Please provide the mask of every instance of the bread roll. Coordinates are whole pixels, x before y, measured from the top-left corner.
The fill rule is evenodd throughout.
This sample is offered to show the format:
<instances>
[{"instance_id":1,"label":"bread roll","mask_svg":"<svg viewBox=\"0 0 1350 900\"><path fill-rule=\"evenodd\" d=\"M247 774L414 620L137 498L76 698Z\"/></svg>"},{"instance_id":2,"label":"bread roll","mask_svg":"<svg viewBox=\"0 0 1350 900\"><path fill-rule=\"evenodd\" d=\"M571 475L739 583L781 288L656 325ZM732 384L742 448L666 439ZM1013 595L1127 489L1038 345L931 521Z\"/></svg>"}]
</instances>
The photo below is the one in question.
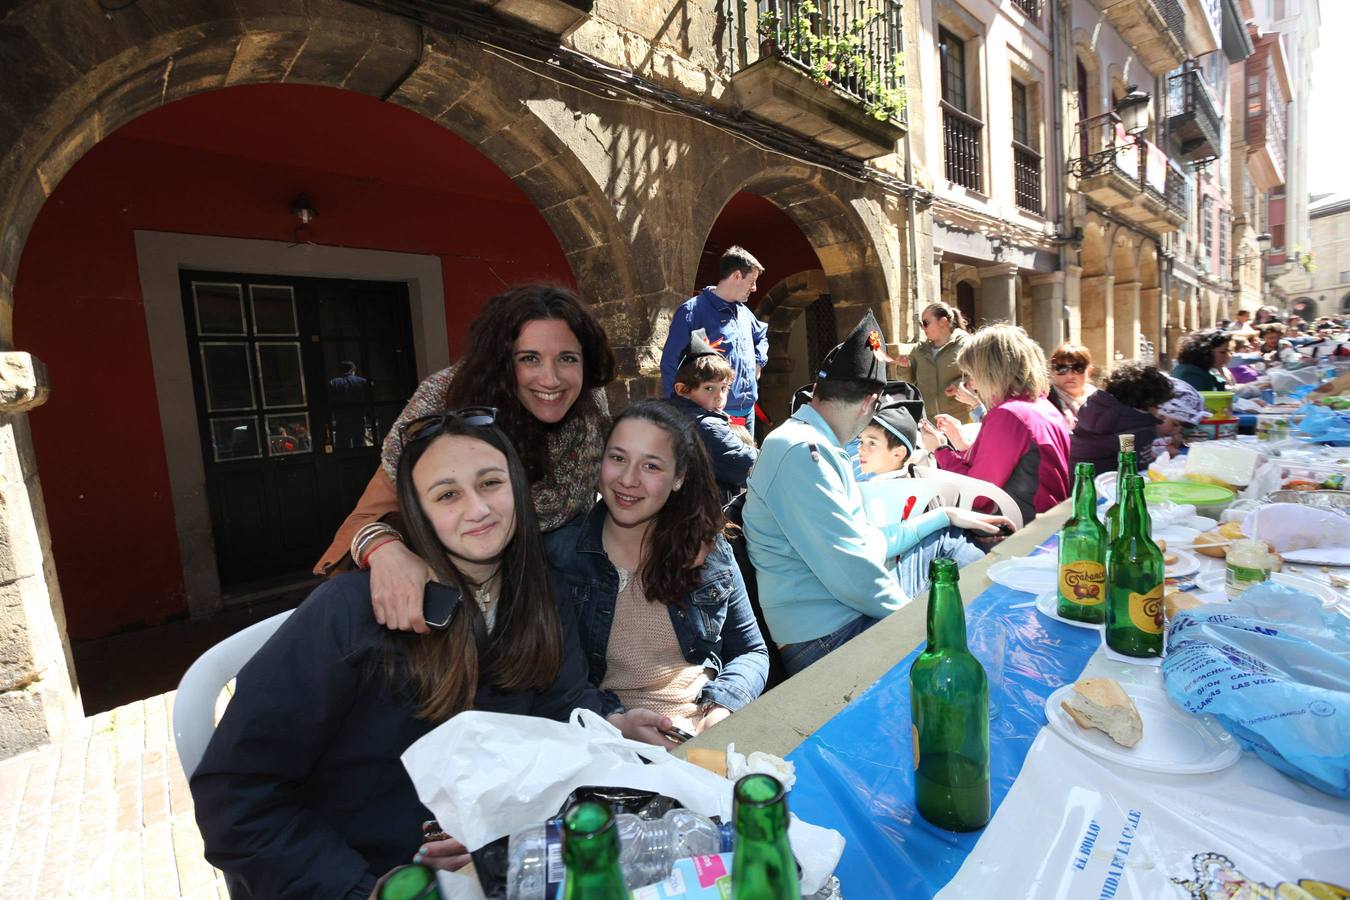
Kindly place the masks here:
<instances>
[{"instance_id":1,"label":"bread roll","mask_svg":"<svg viewBox=\"0 0 1350 900\"><path fill-rule=\"evenodd\" d=\"M711 749L691 748L687 751L686 760L691 763L725 778L727 773L727 757L725 752Z\"/></svg>"},{"instance_id":2,"label":"bread roll","mask_svg":"<svg viewBox=\"0 0 1350 900\"><path fill-rule=\"evenodd\" d=\"M1203 605L1203 601L1199 600L1193 593L1182 591L1174 591L1167 594L1164 598L1164 609L1165 617L1169 619L1179 611Z\"/></svg>"},{"instance_id":3,"label":"bread roll","mask_svg":"<svg viewBox=\"0 0 1350 900\"><path fill-rule=\"evenodd\" d=\"M1081 727L1098 729L1108 734L1110 738L1122 746L1131 747L1136 745L1142 737L1143 727L1138 711L1131 699L1115 680L1107 678L1090 678L1075 682L1073 694L1061 702L1062 709Z\"/></svg>"},{"instance_id":4,"label":"bread roll","mask_svg":"<svg viewBox=\"0 0 1350 900\"><path fill-rule=\"evenodd\" d=\"M1226 545L1229 541L1218 530L1198 534L1194 540L1195 550L1202 554L1218 558L1226 557ZM1206 545L1219 544L1219 546L1208 546Z\"/></svg>"},{"instance_id":5,"label":"bread roll","mask_svg":"<svg viewBox=\"0 0 1350 900\"><path fill-rule=\"evenodd\" d=\"M1245 536L1242 531L1242 525L1238 522L1225 522L1218 527L1217 532L1224 538L1228 540L1235 540L1244 538Z\"/></svg>"}]
</instances>

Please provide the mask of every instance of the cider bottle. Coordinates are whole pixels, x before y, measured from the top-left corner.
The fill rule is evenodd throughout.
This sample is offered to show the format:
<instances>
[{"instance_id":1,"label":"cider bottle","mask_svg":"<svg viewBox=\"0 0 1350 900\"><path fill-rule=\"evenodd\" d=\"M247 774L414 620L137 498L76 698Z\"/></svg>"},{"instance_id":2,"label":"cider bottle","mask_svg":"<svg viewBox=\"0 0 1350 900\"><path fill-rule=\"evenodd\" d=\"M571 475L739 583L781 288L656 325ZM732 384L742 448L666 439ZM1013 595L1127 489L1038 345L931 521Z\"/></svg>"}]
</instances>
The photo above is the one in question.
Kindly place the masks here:
<instances>
[{"instance_id":1,"label":"cider bottle","mask_svg":"<svg viewBox=\"0 0 1350 900\"><path fill-rule=\"evenodd\" d=\"M1123 479L1123 492L1120 534L1111 542L1107 570L1107 600L1105 640L1108 647L1122 655L1145 658L1162 656L1163 648L1163 602L1165 567L1162 551L1151 538L1150 521L1143 493L1144 479L1138 475L1125 475Z\"/></svg>"},{"instance_id":2,"label":"cider bottle","mask_svg":"<svg viewBox=\"0 0 1350 900\"><path fill-rule=\"evenodd\" d=\"M1059 534L1059 570L1057 600L1057 612L1061 617L1095 624L1101 624L1105 618L1105 558L1107 542L1106 530L1096 516L1097 499L1094 481L1095 466L1088 462L1081 462L1075 465L1075 480L1073 494L1073 512Z\"/></svg>"}]
</instances>

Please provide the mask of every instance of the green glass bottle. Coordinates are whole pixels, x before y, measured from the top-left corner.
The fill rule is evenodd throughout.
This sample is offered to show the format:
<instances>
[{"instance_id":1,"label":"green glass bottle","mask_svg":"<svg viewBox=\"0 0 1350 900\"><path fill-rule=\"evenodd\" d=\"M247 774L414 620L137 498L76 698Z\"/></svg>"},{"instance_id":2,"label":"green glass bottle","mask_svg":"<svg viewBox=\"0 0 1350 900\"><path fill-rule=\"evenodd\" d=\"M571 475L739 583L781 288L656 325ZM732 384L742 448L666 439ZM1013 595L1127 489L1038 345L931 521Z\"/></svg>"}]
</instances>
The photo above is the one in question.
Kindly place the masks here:
<instances>
[{"instance_id":1,"label":"green glass bottle","mask_svg":"<svg viewBox=\"0 0 1350 900\"><path fill-rule=\"evenodd\" d=\"M425 865L417 864L409 864L390 871L377 884L375 896L379 900L440 900L441 895L438 886L435 871Z\"/></svg>"},{"instance_id":2,"label":"green glass bottle","mask_svg":"<svg viewBox=\"0 0 1350 900\"><path fill-rule=\"evenodd\" d=\"M1123 507L1123 479L1128 474L1137 474L1137 458L1134 447L1134 434L1122 434L1118 436L1120 446L1117 465L1116 500L1107 510L1106 519L1106 527L1108 544L1115 541L1120 524L1120 514Z\"/></svg>"},{"instance_id":3,"label":"green glass bottle","mask_svg":"<svg viewBox=\"0 0 1350 900\"><path fill-rule=\"evenodd\" d=\"M789 820L785 790L776 778L763 774L750 774L741 778L735 785L733 810L736 839L731 872L731 897L735 900L801 900L797 866L787 838Z\"/></svg>"},{"instance_id":4,"label":"green glass bottle","mask_svg":"<svg viewBox=\"0 0 1350 900\"><path fill-rule=\"evenodd\" d=\"M1163 647L1163 596L1165 577L1163 554L1151 537L1151 525L1143 491L1144 479L1136 474L1123 477L1123 492L1120 534L1111 544L1107 568L1107 600L1105 640L1109 648L1123 655L1144 658L1161 656Z\"/></svg>"},{"instance_id":5,"label":"green glass bottle","mask_svg":"<svg viewBox=\"0 0 1350 900\"><path fill-rule=\"evenodd\" d=\"M927 645L910 669L910 692L915 762L916 805L921 815L935 826L954 831L971 831L984 827L991 815L988 681L984 669L967 648L966 626L955 561L935 558L930 566L930 583L927 616Z\"/></svg>"},{"instance_id":6,"label":"green glass bottle","mask_svg":"<svg viewBox=\"0 0 1350 900\"><path fill-rule=\"evenodd\" d=\"M608 807L598 802L582 802L571 808L563 818L562 856L566 871L562 897L566 900L629 900L630 896L619 862L619 847L615 819Z\"/></svg>"},{"instance_id":7,"label":"green glass bottle","mask_svg":"<svg viewBox=\"0 0 1350 900\"><path fill-rule=\"evenodd\" d=\"M1076 463L1072 514L1059 534L1059 572L1057 598L1057 611L1060 617L1097 624L1103 623L1105 616L1105 558L1107 543L1106 529L1096 517L1097 496L1094 482L1095 468L1093 463Z\"/></svg>"}]
</instances>

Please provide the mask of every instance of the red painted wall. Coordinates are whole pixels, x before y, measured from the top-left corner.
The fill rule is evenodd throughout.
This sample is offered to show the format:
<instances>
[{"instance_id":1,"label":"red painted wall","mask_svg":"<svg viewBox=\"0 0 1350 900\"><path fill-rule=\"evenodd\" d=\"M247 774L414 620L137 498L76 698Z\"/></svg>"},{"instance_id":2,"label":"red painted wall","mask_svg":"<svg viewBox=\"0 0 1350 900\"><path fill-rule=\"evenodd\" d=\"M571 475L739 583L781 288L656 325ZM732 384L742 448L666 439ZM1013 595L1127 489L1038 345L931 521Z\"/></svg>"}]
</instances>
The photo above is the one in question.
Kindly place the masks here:
<instances>
[{"instance_id":1,"label":"red painted wall","mask_svg":"<svg viewBox=\"0 0 1350 900\"><path fill-rule=\"evenodd\" d=\"M457 354L464 326L485 300L507 283L539 277L575 284L558 243L523 193L471 145L414 113L353 93L320 87L265 85L232 88L195 96L145 115L97 145L73 167L41 211L25 247L15 287L15 344L46 362L53 382L52 399L30 416L52 540L71 638L88 639L185 612L186 601L133 241L134 229L286 241L295 240L291 201L303 190L319 213L307 235L314 243L439 255L441 260L451 354Z\"/></svg>"},{"instance_id":2,"label":"red painted wall","mask_svg":"<svg viewBox=\"0 0 1350 900\"><path fill-rule=\"evenodd\" d=\"M718 262L722 253L731 245L740 244L765 266L765 274L760 278L757 290L751 299L751 307L755 307L768 290L784 278L801 271L823 268L810 242L783 210L762 196L741 191L733 196L719 215L707 239L694 284L688 286L689 295L717 281Z\"/></svg>"}]
</instances>

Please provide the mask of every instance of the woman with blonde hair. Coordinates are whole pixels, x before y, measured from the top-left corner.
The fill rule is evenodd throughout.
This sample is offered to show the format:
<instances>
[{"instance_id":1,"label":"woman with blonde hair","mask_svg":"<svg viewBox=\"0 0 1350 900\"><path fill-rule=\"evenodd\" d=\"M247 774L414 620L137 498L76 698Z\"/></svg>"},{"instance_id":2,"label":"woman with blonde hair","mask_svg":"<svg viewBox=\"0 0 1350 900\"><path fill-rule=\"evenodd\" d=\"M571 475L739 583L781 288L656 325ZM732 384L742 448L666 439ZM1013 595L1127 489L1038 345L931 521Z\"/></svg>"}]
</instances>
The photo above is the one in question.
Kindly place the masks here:
<instances>
[{"instance_id":1,"label":"woman with blonde hair","mask_svg":"<svg viewBox=\"0 0 1350 900\"><path fill-rule=\"evenodd\" d=\"M1066 342L1057 347L1050 355L1049 366L1049 375L1051 386L1047 399L1064 414L1067 428L1072 431L1081 408L1097 389L1089 380L1094 372L1091 356L1087 346Z\"/></svg>"},{"instance_id":2,"label":"woman with blonde hair","mask_svg":"<svg viewBox=\"0 0 1350 900\"><path fill-rule=\"evenodd\" d=\"M954 448L950 436L956 423L943 416L937 424L922 423L922 440L942 469L965 474L1001 487L1016 500L1026 522L1070 496L1069 466L1070 438L1062 415L1046 398L1049 387L1044 353L1022 328L1007 324L987 326L966 339L956 362L970 380L976 394L988 410L983 419L980 433L972 445L963 449Z\"/></svg>"},{"instance_id":3,"label":"woman with blonde hair","mask_svg":"<svg viewBox=\"0 0 1350 900\"><path fill-rule=\"evenodd\" d=\"M899 367L908 369L909 380L919 389L928 411L945 414L962 422L971 422L971 407L959 400L957 394L962 378L956 360L965 340L969 337L967 324L961 312L956 308L938 300L922 308L920 323L925 338L915 346L908 355L897 360Z\"/></svg>"}]
</instances>

